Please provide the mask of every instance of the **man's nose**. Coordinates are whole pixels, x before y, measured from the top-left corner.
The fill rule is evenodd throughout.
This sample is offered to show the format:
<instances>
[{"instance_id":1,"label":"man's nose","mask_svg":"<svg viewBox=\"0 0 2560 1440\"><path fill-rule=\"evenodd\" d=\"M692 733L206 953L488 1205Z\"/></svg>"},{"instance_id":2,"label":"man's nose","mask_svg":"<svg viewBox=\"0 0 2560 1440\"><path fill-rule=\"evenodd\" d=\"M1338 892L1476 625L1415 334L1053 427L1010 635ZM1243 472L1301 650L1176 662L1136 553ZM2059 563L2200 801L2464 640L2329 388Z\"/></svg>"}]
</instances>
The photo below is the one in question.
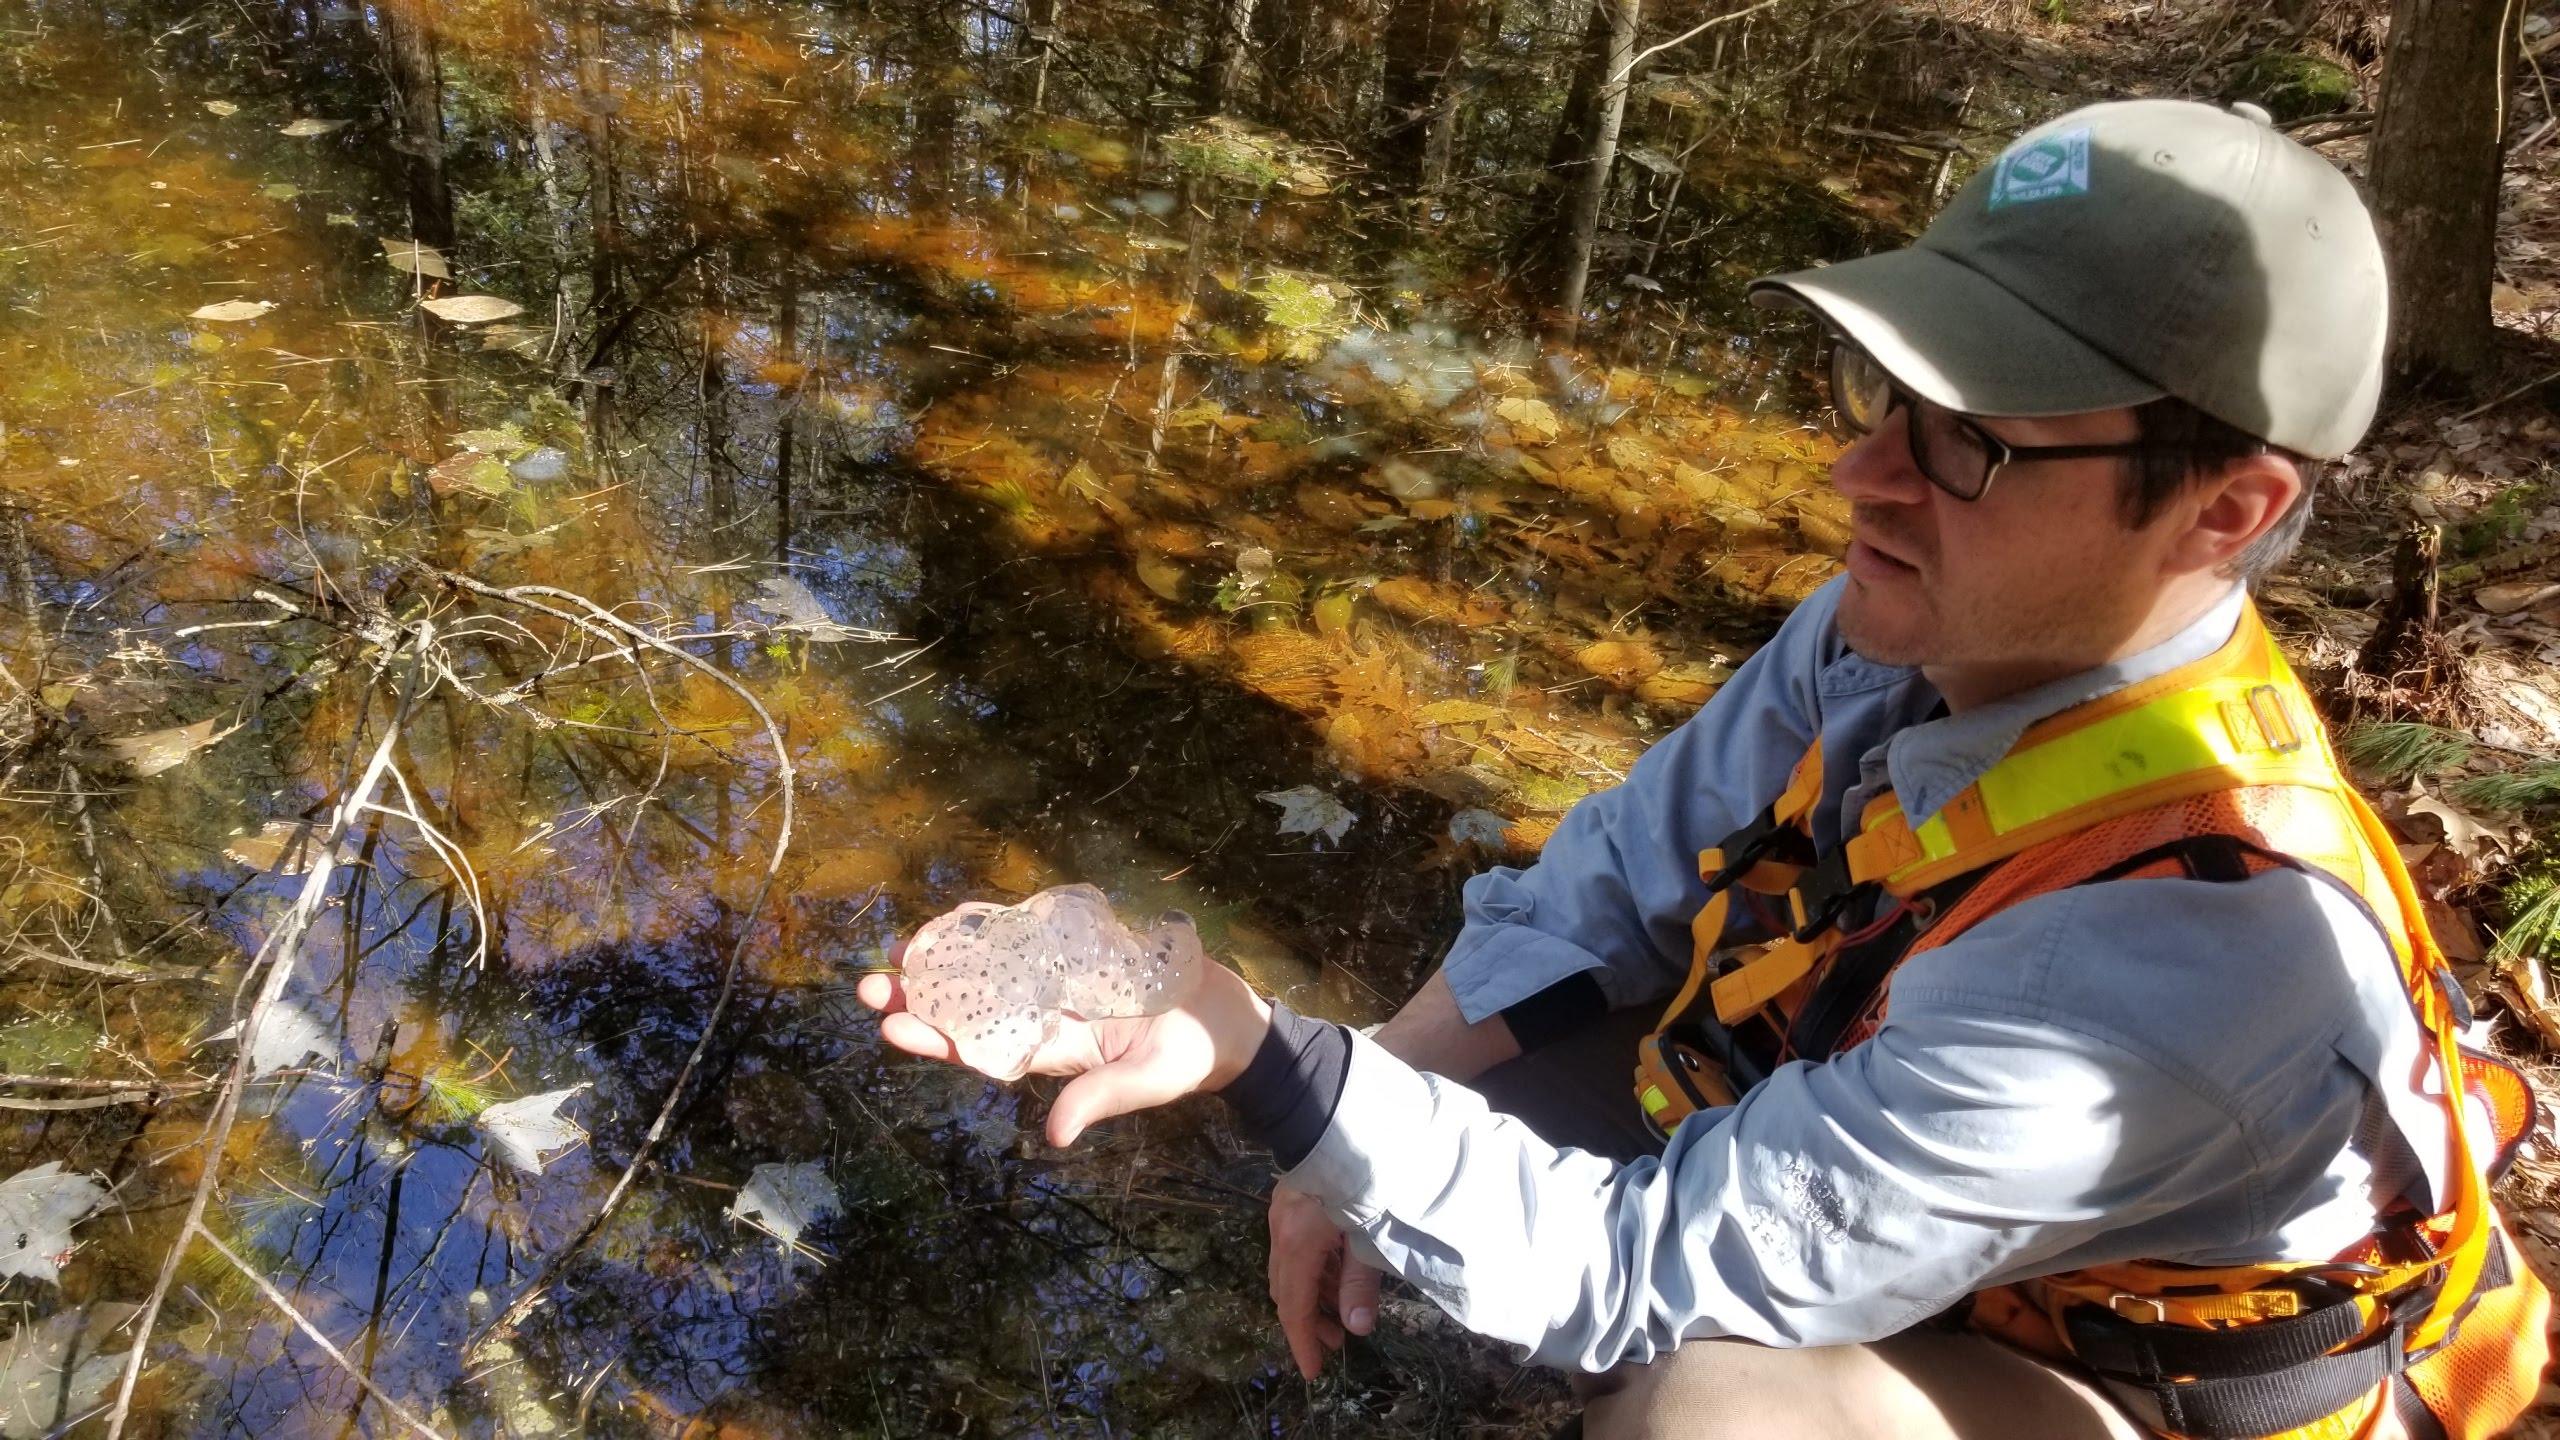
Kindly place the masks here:
<instances>
[{"instance_id":1,"label":"man's nose","mask_svg":"<svg viewBox=\"0 0 2560 1440\"><path fill-rule=\"evenodd\" d=\"M1926 500L1929 482L1918 466L1909 442L1910 410L1899 404L1888 413L1881 425L1845 450L1831 467L1831 482L1843 497L1855 502L1910 505Z\"/></svg>"}]
</instances>

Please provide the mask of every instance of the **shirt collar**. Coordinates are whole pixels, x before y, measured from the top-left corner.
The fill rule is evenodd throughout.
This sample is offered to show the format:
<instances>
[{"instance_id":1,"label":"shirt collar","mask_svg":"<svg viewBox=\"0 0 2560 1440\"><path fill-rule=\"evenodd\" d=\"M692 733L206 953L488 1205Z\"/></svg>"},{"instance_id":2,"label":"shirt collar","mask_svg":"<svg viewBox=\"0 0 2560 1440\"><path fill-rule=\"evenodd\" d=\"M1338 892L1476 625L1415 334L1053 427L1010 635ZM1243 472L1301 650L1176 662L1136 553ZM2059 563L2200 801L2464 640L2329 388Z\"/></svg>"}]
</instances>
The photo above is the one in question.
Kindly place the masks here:
<instances>
[{"instance_id":1,"label":"shirt collar","mask_svg":"<svg viewBox=\"0 0 2560 1440\"><path fill-rule=\"evenodd\" d=\"M1948 715L1900 730L1885 743L1883 761L1893 789L1910 824L1922 824L2004 757L2031 725L2060 712L2208 656L2228 642L2237 628L2246 596L2238 585L2180 632L2151 648L2045 684L1970 711ZM1875 756L1861 769L1872 775Z\"/></svg>"}]
</instances>

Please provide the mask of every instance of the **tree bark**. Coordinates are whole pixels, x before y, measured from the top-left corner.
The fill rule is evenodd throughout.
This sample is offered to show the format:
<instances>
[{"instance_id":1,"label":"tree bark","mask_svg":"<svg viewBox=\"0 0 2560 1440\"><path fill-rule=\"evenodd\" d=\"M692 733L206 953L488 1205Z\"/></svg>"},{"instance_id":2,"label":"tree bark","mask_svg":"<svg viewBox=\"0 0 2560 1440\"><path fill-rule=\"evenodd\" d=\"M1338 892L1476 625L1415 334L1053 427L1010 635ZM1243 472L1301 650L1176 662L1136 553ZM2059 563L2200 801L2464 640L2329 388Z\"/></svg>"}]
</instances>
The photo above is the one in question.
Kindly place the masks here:
<instances>
[{"instance_id":1,"label":"tree bark","mask_svg":"<svg viewBox=\"0 0 2560 1440\"><path fill-rule=\"evenodd\" d=\"M1249 34L1256 0L1213 0L1212 28L1202 80L1202 111L1207 114L1225 114L1233 107L1242 78L1244 62L1249 52Z\"/></svg>"},{"instance_id":2,"label":"tree bark","mask_svg":"<svg viewBox=\"0 0 2560 1440\"><path fill-rule=\"evenodd\" d=\"M1587 153L1595 122L1594 112L1609 56L1612 10L1606 0L1577 0L1583 4L1582 38L1567 98L1558 115L1543 166L1535 176L1523 225L1511 248L1524 285L1533 293L1548 289L1557 275L1558 252L1562 249L1564 215L1569 205L1576 162Z\"/></svg>"},{"instance_id":3,"label":"tree bark","mask_svg":"<svg viewBox=\"0 0 2560 1440\"><path fill-rule=\"evenodd\" d=\"M1569 344L1578 332L1589 272L1613 167L1627 99L1634 78L1631 72L1637 48L1641 0L1599 0L1600 9L1610 20L1605 66L1600 77L1595 122L1581 172L1577 175L1573 207L1569 220L1559 301L1559 336Z\"/></svg>"},{"instance_id":4,"label":"tree bark","mask_svg":"<svg viewBox=\"0 0 2560 1440\"><path fill-rule=\"evenodd\" d=\"M453 244L455 236L453 200L446 176L440 64L435 26L423 0L384 4L380 11L381 38L401 131L401 148L405 155L413 238L440 250Z\"/></svg>"},{"instance_id":5,"label":"tree bark","mask_svg":"<svg viewBox=\"0 0 2560 1440\"><path fill-rule=\"evenodd\" d=\"M1374 132L1374 158L1390 177L1416 189L1436 182L1433 152L1439 151L1439 170L1446 171L1448 131L1454 128L1455 81L1469 18L1469 0L1392 0L1384 32L1384 65L1380 117Z\"/></svg>"},{"instance_id":6,"label":"tree bark","mask_svg":"<svg viewBox=\"0 0 2560 1440\"><path fill-rule=\"evenodd\" d=\"M2474 384L2486 377L2493 364L2492 263L2500 178L2506 58L2514 43L2509 0L2395 0L2372 149L2371 180L2375 214L2386 251L2393 292L2392 373L2402 382Z\"/></svg>"}]
</instances>

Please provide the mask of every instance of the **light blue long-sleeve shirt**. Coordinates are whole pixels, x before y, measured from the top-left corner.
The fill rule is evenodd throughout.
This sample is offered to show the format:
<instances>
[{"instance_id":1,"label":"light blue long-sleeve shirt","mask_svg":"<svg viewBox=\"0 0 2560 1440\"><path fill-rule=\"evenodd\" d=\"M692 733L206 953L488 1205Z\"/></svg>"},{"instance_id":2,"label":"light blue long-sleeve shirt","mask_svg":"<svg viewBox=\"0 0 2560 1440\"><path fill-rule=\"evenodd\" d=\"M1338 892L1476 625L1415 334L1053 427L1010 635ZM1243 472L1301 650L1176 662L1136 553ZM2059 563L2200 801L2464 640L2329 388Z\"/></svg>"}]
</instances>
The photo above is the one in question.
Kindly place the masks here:
<instances>
[{"instance_id":1,"label":"light blue long-sleeve shirt","mask_svg":"<svg viewBox=\"0 0 2560 1440\"><path fill-rule=\"evenodd\" d=\"M2424 1201L2446 1155L2442 1112L2426 1095L2426 1051L2387 941L2360 903L2324 880L2279 869L2237 882L2119 879L2010 906L1893 974L1888 1019L1868 1042L1824 1063L1790 1062L1734 1106L1690 1118L1660 1157L1626 1164L1552 1147L1457 1083L1420 1073L1359 1038L1327 1131L1282 1183L1322 1199L1367 1257L1414 1284L1472 1330L1522 1345L1539 1362L1590 1371L1649 1358L1687 1339L1730 1335L1777 1345L1847 1344L1892 1334L1991 1284L2140 1257L2201 1263L2333 1257L2370 1232L2382 1201L2408 1190ZM1925 677L1849 654L1836 630L1837 581L1809 599L1698 716L1646 752L1623 785L1579 804L1530 869L1489 871L1466 887L1466 925L1443 967L1466 1018L1480 1020L1585 970L1616 1008L1661 1001L1687 971L1692 917L1704 899L1695 857L1772 800L1818 730L1827 767L1816 840L1828 846L1888 784L1917 824L1970 784L2039 719L2211 653L2231 636L2243 602L2239 590L2155 649L1975 710L1946 716Z\"/></svg>"}]
</instances>

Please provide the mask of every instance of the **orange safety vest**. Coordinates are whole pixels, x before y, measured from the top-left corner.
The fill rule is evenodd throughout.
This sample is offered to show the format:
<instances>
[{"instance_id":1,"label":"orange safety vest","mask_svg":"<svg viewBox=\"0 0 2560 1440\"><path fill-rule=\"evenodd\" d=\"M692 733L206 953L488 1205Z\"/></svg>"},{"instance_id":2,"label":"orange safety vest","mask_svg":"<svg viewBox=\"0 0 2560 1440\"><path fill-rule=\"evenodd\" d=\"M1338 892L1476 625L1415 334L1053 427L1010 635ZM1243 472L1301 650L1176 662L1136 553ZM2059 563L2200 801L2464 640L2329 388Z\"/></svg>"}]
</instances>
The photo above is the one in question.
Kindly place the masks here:
<instances>
[{"instance_id":1,"label":"orange safety vest","mask_svg":"<svg viewBox=\"0 0 2560 1440\"><path fill-rule=\"evenodd\" d=\"M2365 1241L2331 1260L2206 1268L2152 1260L2075 1270L1975 1293L1964 1306L1968 1325L2099 1376L2136 1417L2166 1436L2216 1440L2277 1436L2316 1440L2483 1440L2508 1426L2534 1399L2549 1355L2549 1296L2509 1240L2488 1192L2535 1118L2532 1093L2516 1070L2460 1044L2469 1005L2433 939L2395 844L2338 768L2309 701L2256 616L2247 607L2231 640L2213 655L2045 719L1941 812L1915 827L1888 792L1867 805L1858 834L1826 854L1810 838L1823 780L1818 738L1770 808L1699 859L1711 897L1692 925L1696 955L1688 982L1640 1051L1635 1088L1646 1114L1665 1135L1695 1109L1725 1103L1787 1058L1825 1059L1865 1040L1886 1020L1891 971L2008 906L2080 884L2172 874L2233 881L2280 865L2331 878L2359 897L2391 943L2417 1024L2429 1039L2443 1098L2451 1154L2434 1214L2402 1202ZM1729 950L1721 937L1737 889L1766 911L1782 901L1774 943ZM1865 901L1883 913L1851 932L1842 920Z\"/></svg>"}]
</instances>

